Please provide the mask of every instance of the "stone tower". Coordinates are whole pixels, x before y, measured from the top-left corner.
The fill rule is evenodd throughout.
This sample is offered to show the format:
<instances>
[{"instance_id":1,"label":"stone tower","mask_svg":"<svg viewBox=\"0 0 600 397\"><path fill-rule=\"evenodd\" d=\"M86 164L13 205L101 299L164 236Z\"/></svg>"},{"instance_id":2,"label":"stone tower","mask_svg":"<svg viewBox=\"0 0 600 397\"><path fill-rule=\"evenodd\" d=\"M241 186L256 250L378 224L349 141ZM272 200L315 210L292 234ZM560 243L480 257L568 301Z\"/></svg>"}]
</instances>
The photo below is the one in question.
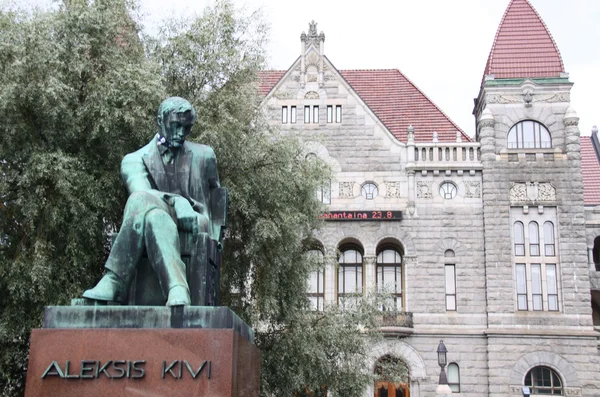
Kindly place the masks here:
<instances>
[{"instance_id":1,"label":"stone tower","mask_svg":"<svg viewBox=\"0 0 600 397\"><path fill-rule=\"evenodd\" d=\"M527 0L512 0L501 21L486 65L479 94L475 101L474 113L477 123L477 140L481 145L481 159L483 167L483 182L485 261L488 322L488 360L490 374L497 374L498 379L490 379L489 396L505 396L501 384L511 384L511 395L523 384L523 376L533 368L541 366L552 369L568 387L579 388L583 380L595 379L592 372L577 363L592 362L597 369L596 341L593 337L586 244L578 117L570 105L570 82L557 46L542 19Z\"/></svg>"}]
</instances>

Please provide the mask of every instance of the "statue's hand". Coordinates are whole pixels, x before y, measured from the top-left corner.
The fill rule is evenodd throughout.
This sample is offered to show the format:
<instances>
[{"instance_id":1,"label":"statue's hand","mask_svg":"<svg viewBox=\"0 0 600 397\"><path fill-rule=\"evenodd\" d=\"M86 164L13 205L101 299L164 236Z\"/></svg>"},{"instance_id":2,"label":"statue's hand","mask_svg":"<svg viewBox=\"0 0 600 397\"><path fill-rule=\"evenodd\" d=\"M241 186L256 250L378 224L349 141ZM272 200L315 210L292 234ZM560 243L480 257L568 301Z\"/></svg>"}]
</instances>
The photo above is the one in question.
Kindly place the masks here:
<instances>
[{"instance_id":1,"label":"statue's hand","mask_svg":"<svg viewBox=\"0 0 600 397\"><path fill-rule=\"evenodd\" d=\"M200 214L194 211L190 203L185 198L181 197L176 197L174 200L173 206L177 217L178 225L181 230L189 232L193 232L194 235L198 234L200 222Z\"/></svg>"}]
</instances>

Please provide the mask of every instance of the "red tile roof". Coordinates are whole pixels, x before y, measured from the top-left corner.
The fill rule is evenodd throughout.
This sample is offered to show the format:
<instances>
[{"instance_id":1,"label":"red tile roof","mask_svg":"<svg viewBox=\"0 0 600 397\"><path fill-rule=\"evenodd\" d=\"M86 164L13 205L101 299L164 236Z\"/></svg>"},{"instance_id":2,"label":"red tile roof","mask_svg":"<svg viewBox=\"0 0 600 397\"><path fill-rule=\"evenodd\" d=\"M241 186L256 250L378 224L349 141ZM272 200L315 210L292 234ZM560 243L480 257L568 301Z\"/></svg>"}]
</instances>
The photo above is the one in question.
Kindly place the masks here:
<instances>
[{"instance_id":1,"label":"red tile roof","mask_svg":"<svg viewBox=\"0 0 600 397\"><path fill-rule=\"evenodd\" d=\"M427 96L397 69L384 69L380 70L339 70L341 75L392 134L400 141L407 142L407 127L412 124L415 129L415 141L420 142L431 142L434 131L438 133L438 141L443 142L456 142L456 131L461 131L463 141L472 141L469 137L436 106ZM286 72L278 70L261 72L259 91L262 95L266 95L277 83Z\"/></svg>"},{"instance_id":2,"label":"red tile roof","mask_svg":"<svg viewBox=\"0 0 600 397\"><path fill-rule=\"evenodd\" d=\"M484 76L493 74L496 79L513 78L559 77L561 72L565 72L563 63L557 46L543 21L530 3L526 0L511 0L500 24L485 68Z\"/></svg>"},{"instance_id":3,"label":"red tile roof","mask_svg":"<svg viewBox=\"0 0 600 397\"><path fill-rule=\"evenodd\" d=\"M270 70L264 71L259 72L259 84L258 91L261 96L266 96L270 91L287 71L283 70Z\"/></svg>"},{"instance_id":4,"label":"red tile roof","mask_svg":"<svg viewBox=\"0 0 600 397\"><path fill-rule=\"evenodd\" d=\"M592 137L585 136L587 137L581 137L581 154L582 158L581 163L582 173L584 188L584 205L596 205L600 204L600 162L592 141Z\"/></svg>"}]
</instances>

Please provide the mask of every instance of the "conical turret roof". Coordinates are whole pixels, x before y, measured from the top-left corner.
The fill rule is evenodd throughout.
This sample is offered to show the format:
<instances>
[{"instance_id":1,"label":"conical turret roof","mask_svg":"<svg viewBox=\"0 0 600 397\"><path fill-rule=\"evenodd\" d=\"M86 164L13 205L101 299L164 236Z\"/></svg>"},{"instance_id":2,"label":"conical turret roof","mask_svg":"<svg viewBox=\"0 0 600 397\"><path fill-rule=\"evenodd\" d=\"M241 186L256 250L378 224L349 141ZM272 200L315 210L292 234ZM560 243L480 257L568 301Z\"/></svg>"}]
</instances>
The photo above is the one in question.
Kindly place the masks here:
<instances>
[{"instance_id":1,"label":"conical turret roof","mask_svg":"<svg viewBox=\"0 0 600 397\"><path fill-rule=\"evenodd\" d=\"M494 75L495 79L514 78L527 78L558 77L565 72L561 56L557 46L542 19L530 3L526 0L511 0L500 24L485 68L484 76Z\"/></svg>"}]
</instances>

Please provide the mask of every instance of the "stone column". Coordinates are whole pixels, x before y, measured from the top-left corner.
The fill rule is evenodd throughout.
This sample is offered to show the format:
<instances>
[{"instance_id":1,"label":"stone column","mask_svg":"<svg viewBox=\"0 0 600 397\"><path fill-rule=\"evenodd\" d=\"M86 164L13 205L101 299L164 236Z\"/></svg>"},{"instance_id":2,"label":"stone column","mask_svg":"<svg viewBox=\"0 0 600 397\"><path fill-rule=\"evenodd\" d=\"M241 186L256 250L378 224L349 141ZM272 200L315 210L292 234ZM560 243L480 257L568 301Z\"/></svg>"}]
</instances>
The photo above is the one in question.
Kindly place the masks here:
<instances>
[{"instance_id":1,"label":"stone column","mask_svg":"<svg viewBox=\"0 0 600 397\"><path fill-rule=\"evenodd\" d=\"M490 110L486 107L483 111L478 121L478 140L482 146L480 147L481 153L481 161L495 161L495 129L494 131L495 121L493 115Z\"/></svg>"},{"instance_id":2,"label":"stone column","mask_svg":"<svg viewBox=\"0 0 600 397\"><path fill-rule=\"evenodd\" d=\"M563 119L565 127L565 143L567 158L570 160L581 160L580 145L580 132L578 126L579 118L573 108L569 107Z\"/></svg>"},{"instance_id":3,"label":"stone column","mask_svg":"<svg viewBox=\"0 0 600 397\"><path fill-rule=\"evenodd\" d=\"M366 293L375 292L376 288L376 275L375 271L376 263L376 256L370 255L365 255L363 258L365 273L364 281L365 283L365 288L364 290Z\"/></svg>"},{"instance_id":4,"label":"stone column","mask_svg":"<svg viewBox=\"0 0 600 397\"><path fill-rule=\"evenodd\" d=\"M327 252L324 258L325 264L325 270L324 279L325 283L324 300L325 305L334 304L336 303L336 292L337 266L338 260L337 255L328 253Z\"/></svg>"}]
</instances>

